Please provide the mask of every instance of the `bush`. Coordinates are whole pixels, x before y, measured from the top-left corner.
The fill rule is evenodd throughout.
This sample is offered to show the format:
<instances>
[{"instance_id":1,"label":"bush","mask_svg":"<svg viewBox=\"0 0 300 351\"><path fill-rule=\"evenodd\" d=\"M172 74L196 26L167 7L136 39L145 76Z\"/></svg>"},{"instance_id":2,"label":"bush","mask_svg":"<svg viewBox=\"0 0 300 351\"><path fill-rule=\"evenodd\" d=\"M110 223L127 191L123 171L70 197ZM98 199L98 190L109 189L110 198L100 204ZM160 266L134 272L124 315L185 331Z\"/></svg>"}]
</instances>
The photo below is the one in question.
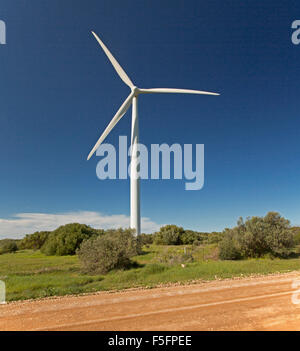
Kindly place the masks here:
<instances>
[{"instance_id":1,"label":"bush","mask_svg":"<svg viewBox=\"0 0 300 351\"><path fill-rule=\"evenodd\" d=\"M195 240L193 243L194 246L200 246L202 243L202 241L200 240Z\"/></svg>"},{"instance_id":2,"label":"bush","mask_svg":"<svg viewBox=\"0 0 300 351\"><path fill-rule=\"evenodd\" d=\"M154 243L160 245L180 245L181 243L181 237L184 233L184 229L175 225L167 225L160 228L160 231L154 234Z\"/></svg>"},{"instance_id":3,"label":"bush","mask_svg":"<svg viewBox=\"0 0 300 351\"><path fill-rule=\"evenodd\" d=\"M49 231L43 231L39 232L36 232L32 234L28 234L20 241L19 248L22 249L28 249L37 250L41 248L43 246L47 239L50 233Z\"/></svg>"},{"instance_id":4,"label":"bush","mask_svg":"<svg viewBox=\"0 0 300 351\"><path fill-rule=\"evenodd\" d=\"M236 260L241 259L242 255L241 254L241 250L237 241L235 238L235 233L233 233L230 229L229 232L226 232L225 237L219 244L219 256L221 260Z\"/></svg>"},{"instance_id":5,"label":"bush","mask_svg":"<svg viewBox=\"0 0 300 351\"><path fill-rule=\"evenodd\" d=\"M138 240L140 241L141 246L148 245L152 244L153 242L153 235L151 234L145 234L143 233L138 236Z\"/></svg>"},{"instance_id":6,"label":"bush","mask_svg":"<svg viewBox=\"0 0 300 351\"><path fill-rule=\"evenodd\" d=\"M292 227L291 230L294 240L295 245L300 245L300 227Z\"/></svg>"},{"instance_id":7,"label":"bush","mask_svg":"<svg viewBox=\"0 0 300 351\"><path fill-rule=\"evenodd\" d=\"M133 230L129 229L123 230L123 229L105 231L104 235L92 238L83 242L80 248L77 252L84 271L91 273L105 274L114 269L121 269L129 267L131 263L130 258L141 253L141 248L139 240L135 236Z\"/></svg>"},{"instance_id":8,"label":"bush","mask_svg":"<svg viewBox=\"0 0 300 351\"><path fill-rule=\"evenodd\" d=\"M242 218L240 218L236 227L232 229L226 229L224 233L224 239L219 243L220 251L220 257L224 259L235 256L238 251L240 257L261 257L264 255L269 254L275 257L286 257L291 253L291 249L294 245L293 235L290 228L290 222L275 212L270 212L264 217L256 217L248 218L245 223Z\"/></svg>"},{"instance_id":9,"label":"bush","mask_svg":"<svg viewBox=\"0 0 300 351\"><path fill-rule=\"evenodd\" d=\"M13 253L17 251L18 249L18 247L16 241L12 239L4 239L0 241L0 254L9 253Z\"/></svg>"},{"instance_id":10,"label":"bush","mask_svg":"<svg viewBox=\"0 0 300 351\"><path fill-rule=\"evenodd\" d=\"M207 235L206 243L209 244L216 244L222 241L223 240L224 234L222 233L216 232L212 232Z\"/></svg>"},{"instance_id":11,"label":"bush","mask_svg":"<svg viewBox=\"0 0 300 351\"><path fill-rule=\"evenodd\" d=\"M181 236L181 243L185 245L192 245L193 243L197 241L198 245L202 240L200 233L190 230L186 230Z\"/></svg>"},{"instance_id":12,"label":"bush","mask_svg":"<svg viewBox=\"0 0 300 351\"><path fill-rule=\"evenodd\" d=\"M158 263L162 264L166 264L172 266L181 264L186 263L190 263L194 261L193 253L189 251L185 253L183 252L179 252L169 251L166 247L164 250L157 255L156 259Z\"/></svg>"},{"instance_id":13,"label":"bush","mask_svg":"<svg viewBox=\"0 0 300 351\"><path fill-rule=\"evenodd\" d=\"M95 236L103 234L105 232L102 230L98 230L94 229L89 226L83 224L73 223L62 226L50 233L46 241L40 250L47 255L60 255L58 256L67 255L75 255L76 251L80 246L83 241Z\"/></svg>"}]
</instances>

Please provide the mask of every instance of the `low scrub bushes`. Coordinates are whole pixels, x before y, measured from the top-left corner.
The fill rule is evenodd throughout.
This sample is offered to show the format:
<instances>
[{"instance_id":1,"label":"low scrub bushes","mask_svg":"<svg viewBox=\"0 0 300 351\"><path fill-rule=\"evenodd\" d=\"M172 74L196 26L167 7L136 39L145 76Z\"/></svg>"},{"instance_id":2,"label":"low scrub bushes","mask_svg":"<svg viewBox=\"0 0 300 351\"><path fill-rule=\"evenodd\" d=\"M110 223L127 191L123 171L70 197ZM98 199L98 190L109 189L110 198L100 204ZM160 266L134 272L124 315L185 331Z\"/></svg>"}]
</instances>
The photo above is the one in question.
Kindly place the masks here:
<instances>
[{"instance_id":1,"label":"low scrub bushes","mask_svg":"<svg viewBox=\"0 0 300 351\"><path fill-rule=\"evenodd\" d=\"M153 243L153 234L145 234L143 233L138 236L138 240L139 239L141 245L149 245Z\"/></svg>"},{"instance_id":2,"label":"low scrub bushes","mask_svg":"<svg viewBox=\"0 0 300 351\"><path fill-rule=\"evenodd\" d=\"M222 260L237 260L242 258L241 249L241 248L235 236L235 232L231 230L225 230L225 236L223 240L219 243L219 258Z\"/></svg>"},{"instance_id":3,"label":"low scrub bushes","mask_svg":"<svg viewBox=\"0 0 300 351\"><path fill-rule=\"evenodd\" d=\"M244 222L242 218L239 219L237 226L232 229L226 229L224 232L224 238L219 245L221 259L238 259L244 257L261 257L267 254L276 257L280 257L284 258L289 256L294 245L294 241L292 232L290 229L290 222L286 219L280 216L280 214L275 212L270 212L264 217L255 217L249 218Z\"/></svg>"},{"instance_id":4,"label":"low scrub bushes","mask_svg":"<svg viewBox=\"0 0 300 351\"><path fill-rule=\"evenodd\" d=\"M139 241L135 236L133 230L129 229L120 229L116 230L107 230L104 235L90 238L89 240L85 240L77 252L84 271L91 273L105 274L114 269L121 269L129 267L131 264L131 258L141 253L141 245Z\"/></svg>"},{"instance_id":5,"label":"low scrub bushes","mask_svg":"<svg viewBox=\"0 0 300 351\"><path fill-rule=\"evenodd\" d=\"M18 247L16 241L12 239L2 239L4 240L0 240L0 254L9 253L13 253L17 251L18 249Z\"/></svg>"},{"instance_id":6,"label":"low scrub bushes","mask_svg":"<svg viewBox=\"0 0 300 351\"><path fill-rule=\"evenodd\" d=\"M171 266L180 264L185 263L190 263L194 261L194 253L193 249L183 250L185 249L179 250L170 250L166 247L161 252L160 251L156 257L156 261L159 263L166 264Z\"/></svg>"},{"instance_id":7,"label":"low scrub bushes","mask_svg":"<svg viewBox=\"0 0 300 351\"><path fill-rule=\"evenodd\" d=\"M153 234L153 243L160 245L191 245L210 244L217 243L221 241L223 237L222 233L213 232L211 233L202 232L198 232L191 230L185 230L181 227L174 225L167 225L160 228L160 231Z\"/></svg>"}]
</instances>

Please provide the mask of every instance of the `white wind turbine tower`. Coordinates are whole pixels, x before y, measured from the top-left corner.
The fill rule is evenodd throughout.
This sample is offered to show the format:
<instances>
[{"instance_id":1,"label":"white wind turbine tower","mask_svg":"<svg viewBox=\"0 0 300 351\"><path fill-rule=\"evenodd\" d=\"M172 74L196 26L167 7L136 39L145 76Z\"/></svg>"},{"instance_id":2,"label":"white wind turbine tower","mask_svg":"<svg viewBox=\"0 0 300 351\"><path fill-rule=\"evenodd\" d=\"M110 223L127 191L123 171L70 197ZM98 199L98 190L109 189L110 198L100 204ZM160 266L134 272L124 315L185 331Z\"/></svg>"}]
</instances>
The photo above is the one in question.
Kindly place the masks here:
<instances>
[{"instance_id":1,"label":"white wind turbine tower","mask_svg":"<svg viewBox=\"0 0 300 351\"><path fill-rule=\"evenodd\" d=\"M124 83L128 85L131 90L131 92L108 125L88 156L88 160L90 159L100 145L115 126L125 114L132 103L132 121L131 140L131 144L130 183L130 227L136 231L136 235L140 234L141 227L140 206L140 183L137 170L138 163L137 150L137 146L139 142L138 108L138 97L140 94L155 93L184 93L193 94L216 95L220 94L196 90L164 88L140 89L134 85L128 76L116 60L108 49L96 34L93 31L92 33L104 51L113 66Z\"/></svg>"}]
</instances>

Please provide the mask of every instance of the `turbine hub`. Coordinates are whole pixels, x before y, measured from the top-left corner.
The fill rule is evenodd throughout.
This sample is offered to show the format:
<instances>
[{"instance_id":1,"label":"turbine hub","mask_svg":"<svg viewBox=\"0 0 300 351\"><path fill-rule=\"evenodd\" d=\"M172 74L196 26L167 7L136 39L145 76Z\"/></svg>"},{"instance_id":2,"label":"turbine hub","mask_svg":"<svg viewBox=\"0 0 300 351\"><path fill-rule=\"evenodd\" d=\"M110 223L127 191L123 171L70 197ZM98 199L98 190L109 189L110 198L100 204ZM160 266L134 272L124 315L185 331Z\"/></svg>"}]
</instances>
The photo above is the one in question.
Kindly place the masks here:
<instances>
[{"instance_id":1,"label":"turbine hub","mask_svg":"<svg viewBox=\"0 0 300 351\"><path fill-rule=\"evenodd\" d=\"M132 92L134 93L134 97L135 96L139 95L139 91L138 87L134 86L133 88L132 86Z\"/></svg>"}]
</instances>

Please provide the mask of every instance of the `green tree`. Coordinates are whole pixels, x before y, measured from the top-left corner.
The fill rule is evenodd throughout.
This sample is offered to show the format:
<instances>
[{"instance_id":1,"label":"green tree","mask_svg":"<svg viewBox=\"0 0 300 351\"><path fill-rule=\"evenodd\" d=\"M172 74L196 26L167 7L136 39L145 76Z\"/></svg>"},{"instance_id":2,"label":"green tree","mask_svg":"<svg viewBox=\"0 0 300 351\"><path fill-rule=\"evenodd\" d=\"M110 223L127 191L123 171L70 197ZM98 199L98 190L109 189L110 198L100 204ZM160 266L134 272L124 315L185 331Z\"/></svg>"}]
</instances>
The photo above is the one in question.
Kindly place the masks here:
<instances>
[{"instance_id":1,"label":"green tree","mask_svg":"<svg viewBox=\"0 0 300 351\"><path fill-rule=\"evenodd\" d=\"M295 245L300 245L300 227L291 227L291 231L294 239Z\"/></svg>"},{"instance_id":2,"label":"green tree","mask_svg":"<svg viewBox=\"0 0 300 351\"><path fill-rule=\"evenodd\" d=\"M276 212L269 212L264 218L265 229L264 229L267 234L266 236L266 240L269 252L270 252L275 256L283 257L287 257L291 252L291 248L293 248L295 244L294 238L290 229L290 221L280 216L280 214Z\"/></svg>"},{"instance_id":3,"label":"green tree","mask_svg":"<svg viewBox=\"0 0 300 351\"><path fill-rule=\"evenodd\" d=\"M268 253L274 256L282 257L286 257L291 253L291 249L294 245L293 235L290 228L290 222L281 216L276 212L270 212L264 217L256 217L249 218L244 222L242 218L239 219L236 228L224 230L224 239L219 243L220 251L220 257L225 257L229 256L224 252L228 250L230 240L232 245L237 250L239 251L240 257L260 257Z\"/></svg>"},{"instance_id":4,"label":"green tree","mask_svg":"<svg viewBox=\"0 0 300 351\"><path fill-rule=\"evenodd\" d=\"M40 250L47 255L56 255L60 256L65 255L75 255L76 251L80 246L83 241L89 239L90 237L100 235L105 232L102 230L96 230L89 226L83 224L75 223L65 225L61 226L49 234L48 238Z\"/></svg>"},{"instance_id":5,"label":"green tree","mask_svg":"<svg viewBox=\"0 0 300 351\"><path fill-rule=\"evenodd\" d=\"M37 250L41 248L43 246L47 239L50 233L49 231L39 231L41 232L36 232L32 234L28 234L20 241L19 248L22 249L28 249Z\"/></svg>"},{"instance_id":6,"label":"green tree","mask_svg":"<svg viewBox=\"0 0 300 351\"><path fill-rule=\"evenodd\" d=\"M181 238L184 233L184 229L175 225L167 225L160 228L160 231L154 234L154 242L155 244L164 245L180 245L181 243Z\"/></svg>"},{"instance_id":7,"label":"green tree","mask_svg":"<svg viewBox=\"0 0 300 351\"><path fill-rule=\"evenodd\" d=\"M201 233L196 232L191 230L185 230L184 233L181 234L181 243L185 245L190 245L194 244L195 241L197 241L198 246L202 240Z\"/></svg>"},{"instance_id":8,"label":"green tree","mask_svg":"<svg viewBox=\"0 0 300 351\"><path fill-rule=\"evenodd\" d=\"M216 244L220 242L220 240L221 242L224 236L223 233L217 232L211 232L213 233L208 233L206 241L206 243L211 244Z\"/></svg>"}]
</instances>

